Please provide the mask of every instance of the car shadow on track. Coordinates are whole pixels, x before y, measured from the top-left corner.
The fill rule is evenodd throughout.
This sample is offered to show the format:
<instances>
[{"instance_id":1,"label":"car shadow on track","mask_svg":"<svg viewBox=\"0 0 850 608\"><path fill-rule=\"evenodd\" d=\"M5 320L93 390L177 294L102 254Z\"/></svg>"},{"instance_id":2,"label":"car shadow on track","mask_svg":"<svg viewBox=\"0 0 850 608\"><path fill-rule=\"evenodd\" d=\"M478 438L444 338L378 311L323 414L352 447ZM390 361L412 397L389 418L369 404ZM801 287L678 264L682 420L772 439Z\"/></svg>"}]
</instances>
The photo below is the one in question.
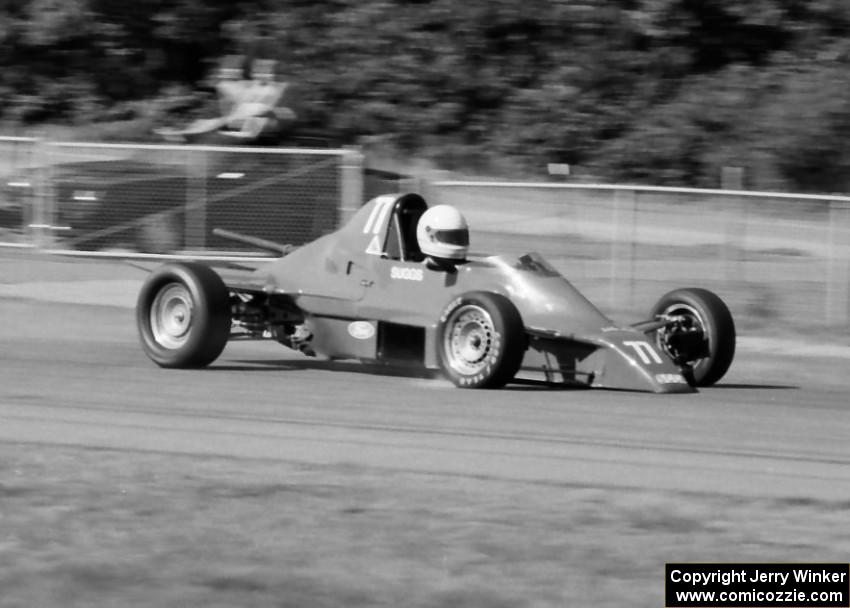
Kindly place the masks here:
<instances>
[{"instance_id":1,"label":"car shadow on track","mask_svg":"<svg viewBox=\"0 0 850 608\"><path fill-rule=\"evenodd\" d=\"M746 390L750 389L757 390L800 390L801 386L795 385L767 384L749 384L731 383L729 384L717 384L702 390L727 389L731 389Z\"/></svg>"},{"instance_id":2,"label":"car shadow on track","mask_svg":"<svg viewBox=\"0 0 850 608\"><path fill-rule=\"evenodd\" d=\"M417 366L407 366L380 364L367 362L333 360L329 361L315 360L269 359L259 360L252 359L248 360L234 360L222 365L214 365L206 369L220 371L259 372L276 371L293 371L314 370L356 373L383 376L447 381L438 370L424 369ZM590 390L587 386L557 383L526 379L516 379L500 390L526 391L531 390Z\"/></svg>"},{"instance_id":3,"label":"car shadow on track","mask_svg":"<svg viewBox=\"0 0 850 608\"><path fill-rule=\"evenodd\" d=\"M231 371L280 371L321 370L358 373L387 376L397 376L426 379L441 377L437 371L408 366L386 365L353 361L332 361L314 360L270 359L268 360L234 360L229 364L212 366L208 369Z\"/></svg>"},{"instance_id":4,"label":"car shadow on track","mask_svg":"<svg viewBox=\"0 0 850 608\"><path fill-rule=\"evenodd\" d=\"M364 374L381 376L419 379L442 380L448 382L438 370L424 369L417 366L392 365L350 360L282 359L232 359L226 363L207 367L211 371L266 372L299 371L310 370ZM575 384L566 384L529 379L515 379L500 390L517 391L553 390L572 391L594 390L585 385ZM700 392L720 389L753 390L802 390L799 385L752 383L722 383L707 387L700 388Z\"/></svg>"}]
</instances>

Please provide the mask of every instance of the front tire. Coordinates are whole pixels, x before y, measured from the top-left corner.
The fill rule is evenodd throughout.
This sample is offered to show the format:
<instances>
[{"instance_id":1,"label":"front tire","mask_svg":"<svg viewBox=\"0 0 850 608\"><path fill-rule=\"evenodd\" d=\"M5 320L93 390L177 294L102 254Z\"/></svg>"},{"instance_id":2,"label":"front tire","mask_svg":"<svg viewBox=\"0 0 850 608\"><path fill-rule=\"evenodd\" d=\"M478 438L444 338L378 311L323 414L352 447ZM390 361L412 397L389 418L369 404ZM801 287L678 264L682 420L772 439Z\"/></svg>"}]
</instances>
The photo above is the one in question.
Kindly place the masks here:
<instances>
[{"instance_id":1,"label":"front tire","mask_svg":"<svg viewBox=\"0 0 850 608\"><path fill-rule=\"evenodd\" d=\"M652 310L652 315L671 318L671 324L659 330L656 335L658 346L670 355L673 360L682 367L686 376L694 386L711 386L721 379L728 370L734 357L736 345L736 332L732 315L725 303L713 292L699 288L685 288L672 291L661 297Z\"/></svg>"},{"instance_id":2,"label":"front tire","mask_svg":"<svg viewBox=\"0 0 850 608\"><path fill-rule=\"evenodd\" d=\"M158 365L165 368L198 368L207 366L221 354L229 338L231 323L229 293L220 276L207 266L195 263L168 264L155 270L144 283L137 301L136 318L141 344L147 356Z\"/></svg>"},{"instance_id":3,"label":"front tire","mask_svg":"<svg viewBox=\"0 0 850 608\"><path fill-rule=\"evenodd\" d=\"M439 365L445 375L457 386L463 388L500 388L513 379L519 369L527 345L523 322L515 306L505 297L499 294L484 292L470 292L453 300L442 313L437 331L437 349Z\"/></svg>"}]
</instances>

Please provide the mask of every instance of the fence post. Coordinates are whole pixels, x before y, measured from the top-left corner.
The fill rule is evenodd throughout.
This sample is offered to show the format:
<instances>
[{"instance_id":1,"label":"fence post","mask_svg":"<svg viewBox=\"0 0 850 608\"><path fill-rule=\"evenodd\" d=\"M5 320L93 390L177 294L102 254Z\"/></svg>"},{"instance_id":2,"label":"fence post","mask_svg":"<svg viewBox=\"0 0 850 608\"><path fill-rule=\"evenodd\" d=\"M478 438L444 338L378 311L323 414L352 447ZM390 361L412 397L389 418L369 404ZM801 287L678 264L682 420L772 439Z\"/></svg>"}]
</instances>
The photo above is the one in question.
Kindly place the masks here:
<instances>
[{"instance_id":1,"label":"fence post","mask_svg":"<svg viewBox=\"0 0 850 608\"><path fill-rule=\"evenodd\" d=\"M829 238L827 279L826 292L826 324L846 324L850 319L850 202L843 200L831 200L829 210Z\"/></svg>"},{"instance_id":2,"label":"fence post","mask_svg":"<svg viewBox=\"0 0 850 608\"><path fill-rule=\"evenodd\" d=\"M719 244L720 250L720 263L717 267L718 271L717 280L728 282L746 281L746 250L749 227L749 211L750 199L729 195L721 198L712 198L707 201L711 207L719 206L721 211L720 216L722 220L722 239Z\"/></svg>"},{"instance_id":3,"label":"fence post","mask_svg":"<svg viewBox=\"0 0 850 608\"><path fill-rule=\"evenodd\" d=\"M34 190L38 184L33 174L35 139L23 137L8 137L0 135L0 177L3 181L2 189L8 189L12 198L12 204L18 203L21 208L21 219L17 225L10 223L1 227L11 230L15 236L11 242L27 246L34 246L34 211L35 199ZM3 240L1 244L10 244Z\"/></svg>"},{"instance_id":4,"label":"fence post","mask_svg":"<svg viewBox=\"0 0 850 608\"><path fill-rule=\"evenodd\" d=\"M614 193L612 218L613 234L611 248L611 274L609 286L609 305L614 308L625 303L630 308L634 303L635 260L636 236L636 224L637 194L633 189L616 189Z\"/></svg>"},{"instance_id":5,"label":"fence post","mask_svg":"<svg viewBox=\"0 0 850 608\"><path fill-rule=\"evenodd\" d=\"M32 139L25 143L25 159L17 165L16 172L21 172L22 166L28 170L29 187L26 187L26 182L21 184L22 190L26 192L25 200L21 203L24 205L22 216L22 223L20 227L21 233L29 246L36 247L35 230L31 227L35 223L37 199L35 192L40 176L33 173L33 168L39 160L36 156L38 149L38 140Z\"/></svg>"},{"instance_id":6,"label":"fence post","mask_svg":"<svg viewBox=\"0 0 850 608\"><path fill-rule=\"evenodd\" d=\"M338 210L338 226L344 225L362 205L364 188L363 179L364 156L358 147L346 147L343 152L341 168L340 200Z\"/></svg>"},{"instance_id":7,"label":"fence post","mask_svg":"<svg viewBox=\"0 0 850 608\"><path fill-rule=\"evenodd\" d=\"M185 203L185 217L184 236L186 249L203 251L206 247L207 221L207 152L187 150L186 160L187 196Z\"/></svg>"},{"instance_id":8,"label":"fence post","mask_svg":"<svg viewBox=\"0 0 850 608\"><path fill-rule=\"evenodd\" d=\"M33 186L33 200L32 221L31 226L33 243L36 248L45 249L53 245L54 227L57 214L55 196L55 190L53 186L53 146L41 137L37 137L34 144L34 155L38 168L35 172L35 180Z\"/></svg>"}]
</instances>

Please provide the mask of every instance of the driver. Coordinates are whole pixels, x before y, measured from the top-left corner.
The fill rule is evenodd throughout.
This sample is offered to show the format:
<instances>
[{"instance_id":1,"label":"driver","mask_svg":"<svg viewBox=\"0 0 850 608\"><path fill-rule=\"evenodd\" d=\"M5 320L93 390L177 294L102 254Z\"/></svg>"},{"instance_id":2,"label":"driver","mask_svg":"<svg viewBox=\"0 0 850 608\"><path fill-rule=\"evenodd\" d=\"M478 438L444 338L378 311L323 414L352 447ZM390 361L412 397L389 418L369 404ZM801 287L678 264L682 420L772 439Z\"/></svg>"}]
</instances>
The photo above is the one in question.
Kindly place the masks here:
<instances>
[{"instance_id":1,"label":"driver","mask_svg":"<svg viewBox=\"0 0 850 608\"><path fill-rule=\"evenodd\" d=\"M464 217L455 207L448 205L437 205L425 211L418 221L416 233L418 245L423 254L427 256L425 262L429 267L446 270L453 270L457 264L465 262L469 245L469 236L468 225Z\"/></svg>"}]
</instances>

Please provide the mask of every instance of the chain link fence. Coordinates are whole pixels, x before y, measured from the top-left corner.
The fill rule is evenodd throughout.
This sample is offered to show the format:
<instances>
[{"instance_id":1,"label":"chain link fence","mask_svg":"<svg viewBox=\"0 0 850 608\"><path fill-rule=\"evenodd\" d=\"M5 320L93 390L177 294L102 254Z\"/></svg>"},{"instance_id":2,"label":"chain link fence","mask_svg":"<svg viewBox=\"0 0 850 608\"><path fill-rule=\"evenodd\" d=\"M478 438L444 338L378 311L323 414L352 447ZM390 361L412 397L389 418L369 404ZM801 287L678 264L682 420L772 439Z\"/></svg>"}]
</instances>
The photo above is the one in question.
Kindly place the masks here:
<instances>
[{"instance_id":1,"label":"chain link fence","mask_svg":"<svg viewBox=\"0 0 850 608\"><path fill-rule=\"evenodd\" d=\"M473 249L482 252L523 252L530 249L542 253L595 302L614 315L648 309L662 292L679 286L704 286L721 294L741 317L766 327L790 325L847 329L850 318L850 198L739 191L572 184L433 181L418 183L430 203L453 203L466 214L472 227ZM219 256L265 254L254 246L213 234L219 228L283 244L300 245L330 231L346 221L366 200L383 193L409 190L414 181L394 173L366 169L357 150L327 150L51 143L25 138L0 138L0 244L73 252L166 253Z\"/></svg>"},{"instance_id":2,"label":"chain link fence","mask_svg":"<svg viewBox=\"0 0 850 608\"><path fill-rule=\"evenodd\" d=\"M565 184L436 181L428 185L427 197L431 203L450 203L464 211L472 228L472 249L487 252L539 251L598 305L619 319L628 320L637 311L647 311L662 293L678 287L702 286L717 292L746 323L768 331L771 327L830 328L847 332L850 319L850 198L842 196L817 196L741 191Z\"/></svg>"},{"instance_id":3,"label":"chain link fence","mask_svg":"<svg viewBox=\"0 0 850 608\"><path fill-rule=\"evenodd\" d=\"M283 244L299 245L332 231L369 196L399 190L403 175L364 169L362 155L354 149L335 150L67 143L54 143L28 139L0 138L0 222L0 241L27 243L50 250L169 254L239 254L256 253L249 244L224 238L212 232L217 228Z\"/></svg>"}]
</instances>

